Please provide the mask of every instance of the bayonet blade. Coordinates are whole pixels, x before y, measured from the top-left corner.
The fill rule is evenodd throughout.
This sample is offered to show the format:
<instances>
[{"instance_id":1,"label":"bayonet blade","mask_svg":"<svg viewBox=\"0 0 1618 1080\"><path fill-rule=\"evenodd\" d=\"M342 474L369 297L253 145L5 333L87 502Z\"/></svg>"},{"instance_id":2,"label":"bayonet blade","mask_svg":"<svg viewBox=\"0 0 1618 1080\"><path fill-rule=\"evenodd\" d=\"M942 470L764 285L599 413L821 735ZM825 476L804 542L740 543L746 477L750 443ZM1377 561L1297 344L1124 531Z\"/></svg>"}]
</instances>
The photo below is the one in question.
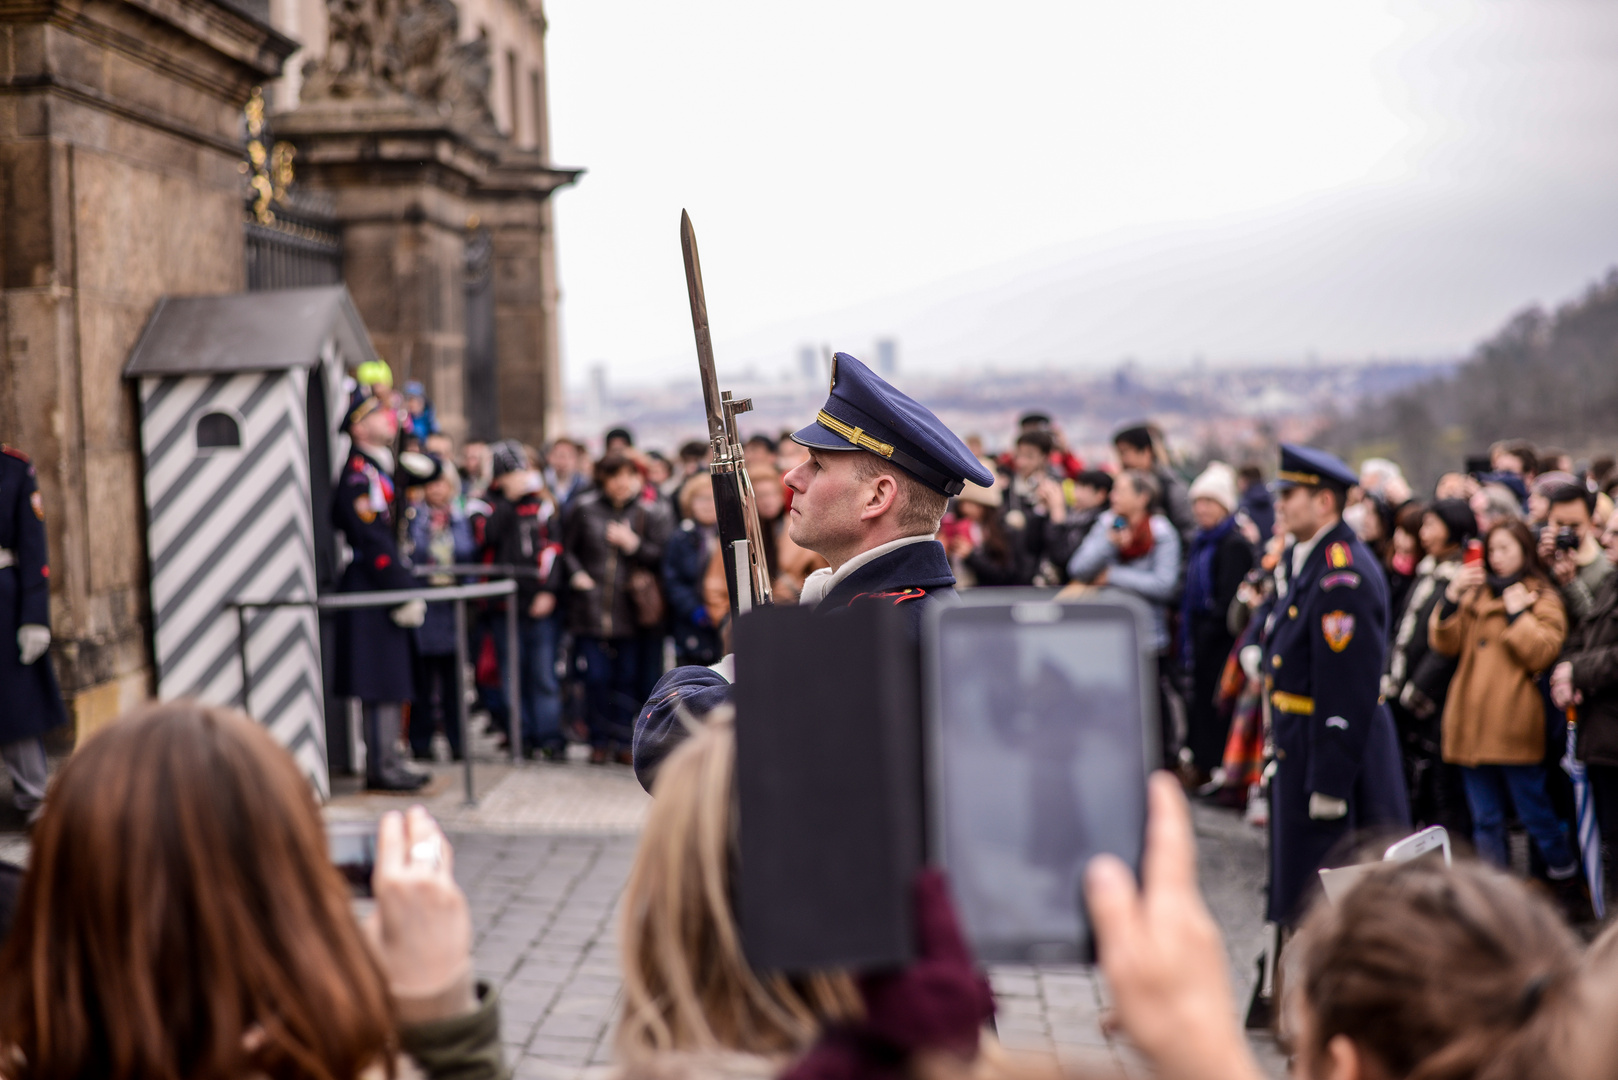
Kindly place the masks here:
<instances>
[{"instance_id":1,"label":"bayonet blade","mask_svg":"<svg viewBox=\"0 0 1618 1080\"><path fill-rule=\"evenodd\" d=\"M681 225L681 242L706 413L710 434L716 457L722 457L729 441L717 378L700 264L694 230L688 213L682 208Z\"/></svg>"}]
</instances>

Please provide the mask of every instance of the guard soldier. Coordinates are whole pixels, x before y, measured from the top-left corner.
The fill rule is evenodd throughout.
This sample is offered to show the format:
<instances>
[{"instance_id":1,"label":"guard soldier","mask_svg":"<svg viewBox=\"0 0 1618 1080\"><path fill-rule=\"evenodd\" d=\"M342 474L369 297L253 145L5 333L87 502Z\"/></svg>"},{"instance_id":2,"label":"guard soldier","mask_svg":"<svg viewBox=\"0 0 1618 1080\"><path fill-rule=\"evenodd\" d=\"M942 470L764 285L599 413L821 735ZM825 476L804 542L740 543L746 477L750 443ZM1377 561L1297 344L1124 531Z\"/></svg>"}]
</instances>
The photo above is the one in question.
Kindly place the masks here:
<instances>
[{"instance_id":1,"label":"guard soldier","mask_svg":"<svg viewBox=\"0 0 1618 1080\"><path fill-rule=\"evenodd\" d=\"M47 781L47 764L41 734L67 721L56 677L47 653L51 640L49 609L49 566L42 505L33 467L23 452L0 444L0 752L12 779L14 805L33 821L42 807Z\"/></svg>"},{"instance_id":2,"label":"guard soldier","mask_svg":"<svg viewBox=\"0 0 1618 1080\"><path fill-rule=\"evenodd\" d=\"M1358 477L1334 456L1312 448L1283 444L1276 482L1277 512L1291 538L1277 575L1278 592L1266 626L1262 664L1274 746L1275 772L1271 780L1271 869L1268 919L1290 929L1303 913L1301 903L1332 850L1357 831L1368 828L1409 829L1409 812L1392 714L1378 697L1388 622L1388 587L1377 561L1341 517L1348 491Z\"/></svg>"},{"instance_id":3,"label":"guard soldier","mask_svg":"<svg viewBox=\"0 0 1618 1080\"><path fill-rule=\"evenodd\" d=\"M394 521L396 484L424 482L428 477L400 479L391 448L398 430L398 414L388 401L392 394L387 388L361 384L353 392L343 426L353 445L336 488L332 508L333 523L345 536L354 554L339 583L339 592L352 593L414 589L420 585L401 558ZM398 753L403 703L413 698L410 630L425 621L425 601L416 599L393 608L362 608L338 612L336 693L359 699L363 706L367 788L385 791L415 791L429 779L405 767Z\"/></svg>"},{"instance_id":4,"label":"guard soldier","mask_svg":"<svg viewBox=\"0 0 1618 1080\"><path fill-rule=\"evenodd\" d=\"M782 478L792 494L787 531L791 541L826 558L830 565L809 575L799 599L819 613L837 613L857 602L886 602L902 608L918 636L924 609L941 594L952 595L955 583L943 545L935 539L949 498L963 491L966 480L990 488L994 475L933 413L889 384L848 353L834 355L830 395L814 421L791 435L811 455ZM730 699L729 679L711 668L690 666L669 671L658 683L635 724L634 763L637 776L649 791L658 765L686 733L682 712L700 716Z\"/></svg>"}]
</instances>

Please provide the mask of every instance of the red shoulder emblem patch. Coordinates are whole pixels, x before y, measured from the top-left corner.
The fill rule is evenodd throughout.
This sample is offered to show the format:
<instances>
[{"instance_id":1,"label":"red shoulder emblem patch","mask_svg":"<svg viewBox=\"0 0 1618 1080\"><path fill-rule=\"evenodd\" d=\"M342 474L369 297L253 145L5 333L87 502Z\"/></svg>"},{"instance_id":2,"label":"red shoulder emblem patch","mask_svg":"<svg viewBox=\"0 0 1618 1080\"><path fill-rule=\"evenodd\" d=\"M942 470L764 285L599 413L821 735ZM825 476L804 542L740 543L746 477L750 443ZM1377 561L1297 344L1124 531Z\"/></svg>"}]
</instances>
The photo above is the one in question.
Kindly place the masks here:
<instances>
[{"instance_id":1,"label":"red shoulder emblem patch","mask_svg":"<svg viewBox=\"0 0 1618 1080\"><path fill-rule=\"evenodd\" d=\"M1343 569L1353 565L1353 559L1351 550L1347 544L1340 541L1331 543L1326 554L1327 565L1334 569Z\"/></svg>"}]
</instances>

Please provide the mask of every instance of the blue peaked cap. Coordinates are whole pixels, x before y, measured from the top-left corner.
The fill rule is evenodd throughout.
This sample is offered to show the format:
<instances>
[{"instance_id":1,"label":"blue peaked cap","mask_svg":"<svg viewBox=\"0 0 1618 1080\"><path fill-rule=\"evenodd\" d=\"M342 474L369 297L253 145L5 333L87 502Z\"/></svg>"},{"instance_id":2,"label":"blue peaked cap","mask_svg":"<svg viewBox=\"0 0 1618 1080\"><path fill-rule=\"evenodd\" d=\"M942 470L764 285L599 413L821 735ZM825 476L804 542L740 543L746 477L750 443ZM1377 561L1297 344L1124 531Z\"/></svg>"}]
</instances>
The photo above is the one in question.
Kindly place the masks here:
<instances>
[{"instance_id":1,"label":"blue peaked cap","mask_svg":"<svg viewBox=\"0 0 1618 1080\"><path fill-rule=\"evenodd\" d=\"M833 451L865 449L887 459L934 490L951 497L961 492L967 479L986 488L993 485L993 474L932 412L879 377L854 356L840 352L833 357L831 393L815 421L793 433L791 439L809 448Z\"/></svg>"},{"instance_id":2,"label":"blue peaked cap","mask_svg":"<svg viewBox=\"0 0 1618 1080\"><path fill-rule=\"evenodd\" d=\"M1359 476L1337 457L1316 448L1282 442L1280 466L1275 480L1271 485L1273 490L1280 491L1296 486L1337 486L1346 489L1359 485Z\"/></svg>"}]
</instances>

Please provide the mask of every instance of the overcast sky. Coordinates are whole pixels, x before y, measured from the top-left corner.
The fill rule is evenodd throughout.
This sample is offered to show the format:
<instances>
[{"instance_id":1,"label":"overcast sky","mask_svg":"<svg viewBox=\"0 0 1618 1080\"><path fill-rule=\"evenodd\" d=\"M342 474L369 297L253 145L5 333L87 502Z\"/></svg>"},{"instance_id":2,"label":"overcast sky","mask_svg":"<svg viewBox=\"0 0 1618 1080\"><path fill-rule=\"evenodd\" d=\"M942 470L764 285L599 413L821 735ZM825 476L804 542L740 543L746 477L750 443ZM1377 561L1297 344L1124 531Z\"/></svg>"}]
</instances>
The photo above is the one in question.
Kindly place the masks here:
<instances>
[{"instance_id":1,"label":"overcast sky","mask_svg":"<svg viewBox=\"0 0 1618 1080\"><path fill-rule=\"evenodd\" d=\"M874 338L896 337L902 369L944 372L999 367L1272 359L1447 356L1463 352L1526 303L1563 301L1618 261L1618 7L1614 0L1084 0L980 3L823 0L811 5L737 0L548 0L553 159L590 170L556 198L564 360L570 385L601 360L615 384L679 378L694 356L678 238L679 210L690 209L700 243L720 370L787 371L802 343L869 355Z\"/></svg>"}]
</instances>

